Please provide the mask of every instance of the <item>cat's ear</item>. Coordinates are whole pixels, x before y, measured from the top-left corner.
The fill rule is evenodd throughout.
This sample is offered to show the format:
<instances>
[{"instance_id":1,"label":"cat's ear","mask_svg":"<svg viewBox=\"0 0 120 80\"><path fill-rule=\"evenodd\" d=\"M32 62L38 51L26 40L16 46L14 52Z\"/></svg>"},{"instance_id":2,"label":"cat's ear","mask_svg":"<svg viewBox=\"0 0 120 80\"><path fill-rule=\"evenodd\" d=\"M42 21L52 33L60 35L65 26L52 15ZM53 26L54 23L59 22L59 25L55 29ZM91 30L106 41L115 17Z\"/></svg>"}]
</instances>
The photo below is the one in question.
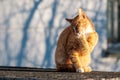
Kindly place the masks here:
<instances>
[{"instance_id":1,"label":"cat's ear","mask_svg":"<svg viewBox=\"0 0 120 80\"><path fill-rule=\"evenodd\" d=\"M66 22L67 21L70 23L72 23L73 19L70 19L66 18Z\"/></svg>"},{"instance_id":2,"label":"cat's ear","mask_svg":"<svg viewBox=\"0 0 120 80\"><path fill-rule=\"evenodd\" d=\"M81 8L79 8L78 13L79 17L83 18L87 17L86 16L84 12Z\"/></svg>"},{"instance_id":3,"label":"cat's ear","mask_svg":"<svg viewBox=\"0 0 120 80\"><path fill-rule=\"evenodd\" d=\"M79 17L80 16L84 13L81 12L83 12L81 8L79 8L78 13Z\"/></svg>"}]
</instances>

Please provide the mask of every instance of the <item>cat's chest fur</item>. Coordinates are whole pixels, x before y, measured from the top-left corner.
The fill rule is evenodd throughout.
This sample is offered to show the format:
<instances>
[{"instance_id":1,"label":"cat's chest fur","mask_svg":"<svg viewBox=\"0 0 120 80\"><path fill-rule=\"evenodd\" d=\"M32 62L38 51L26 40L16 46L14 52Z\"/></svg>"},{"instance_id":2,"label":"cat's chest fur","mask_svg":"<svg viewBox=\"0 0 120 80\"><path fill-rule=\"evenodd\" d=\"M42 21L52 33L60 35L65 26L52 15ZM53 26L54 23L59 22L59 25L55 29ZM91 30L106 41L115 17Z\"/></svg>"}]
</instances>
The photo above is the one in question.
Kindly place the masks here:
<instances>
[{"instance_id":1,"label":"cat's chest fur","mask_svg":"<svg viewBox=\"0 0 120 80\"><path fill-rule=\"evenodd\" d=\"M89 26L88 24L88 26L85 31L85 34L87 38L89 34L95 31L93 29L90 24Z\"/></svg>"},{"instance_id":2,"label":"cat's chest fur","mask_svg":"<svg viewBox=\"0 0 120 80\"><path fill-rule=\"evenodd\" d=\"M86 26L88 27L82 32L78 33L76 33L75 29L74 31L76 34L78 38L79 38L81 34L83 34L87 37L85 38L88 38L89 34L94 32L93 27L92 29L91 25Z\"/></svg>"}]
</instances>

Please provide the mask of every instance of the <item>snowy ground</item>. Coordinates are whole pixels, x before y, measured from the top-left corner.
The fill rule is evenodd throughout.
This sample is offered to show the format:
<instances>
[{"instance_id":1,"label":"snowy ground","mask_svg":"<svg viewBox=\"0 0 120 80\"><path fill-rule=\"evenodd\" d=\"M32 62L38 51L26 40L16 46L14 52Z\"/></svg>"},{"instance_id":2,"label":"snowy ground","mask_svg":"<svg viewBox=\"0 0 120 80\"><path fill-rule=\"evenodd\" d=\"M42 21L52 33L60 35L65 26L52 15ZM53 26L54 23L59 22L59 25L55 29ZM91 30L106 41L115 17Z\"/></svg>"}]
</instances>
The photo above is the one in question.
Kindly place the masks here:
<instances>
[{"instance_id":1,"label":"snowy ground","mask_svg":"<svg viewBox=\"0 0 120 80\"><path fill-rule=\"evenodd\" d=\"M55 67L54 58L54 53L56 45L56 42L60 33L65 27L69 25L70 24L65 21L65 18L73 18L76 14L77 16L78 9L81 7L85 10L88 15L93 21L95 25L96 29L99 34L99 42L96 47L92 54L92 61L91 65L93 69L93 70L112 71L120 71L120 60L116 58L110 58L112 57L104 58L101 56L102 50L107 48L106 33L106 10L107 0L56 0L22 0L20 1L16 0L12 1L8 0L0 0L0 11L1 9L0 16L0 65L3 66L24 66L31 67L46 67L53 68Z\"/></svg>"}]
</instances>

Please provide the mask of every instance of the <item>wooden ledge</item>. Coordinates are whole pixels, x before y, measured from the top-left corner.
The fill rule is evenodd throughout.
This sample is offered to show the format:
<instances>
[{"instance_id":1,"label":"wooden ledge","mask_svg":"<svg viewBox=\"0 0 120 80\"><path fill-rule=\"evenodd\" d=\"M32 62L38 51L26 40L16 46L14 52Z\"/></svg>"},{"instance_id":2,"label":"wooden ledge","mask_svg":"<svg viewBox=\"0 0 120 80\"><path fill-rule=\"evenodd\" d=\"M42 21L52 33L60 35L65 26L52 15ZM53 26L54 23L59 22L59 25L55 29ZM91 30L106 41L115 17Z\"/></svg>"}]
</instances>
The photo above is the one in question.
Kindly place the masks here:
<instances>
[{"instance_id":1,"label":"wooden ledge","mask_svg":"<svg viewBox=\"0 0 120 80\"><path fill-rule=\"evenodd\" d=\"M112 80L110 79L115 80L120 80L120 72L109 72L99 71L95 71L88 73L84 73L68 72L58 72L54 69L49 69L35 68L19 67L0 67L0 80L2 79L4 80L4 79L6 80L13 79L17 80L15 79L22 79L27 80L25 79L29 80L27 79L34 80L32 79L36 80L40 79L41 80L78 80L83 79L87 80L85 79L90 80L100 80L98 79L103 80L107 79Z\"/></svg>"}]
</instances>

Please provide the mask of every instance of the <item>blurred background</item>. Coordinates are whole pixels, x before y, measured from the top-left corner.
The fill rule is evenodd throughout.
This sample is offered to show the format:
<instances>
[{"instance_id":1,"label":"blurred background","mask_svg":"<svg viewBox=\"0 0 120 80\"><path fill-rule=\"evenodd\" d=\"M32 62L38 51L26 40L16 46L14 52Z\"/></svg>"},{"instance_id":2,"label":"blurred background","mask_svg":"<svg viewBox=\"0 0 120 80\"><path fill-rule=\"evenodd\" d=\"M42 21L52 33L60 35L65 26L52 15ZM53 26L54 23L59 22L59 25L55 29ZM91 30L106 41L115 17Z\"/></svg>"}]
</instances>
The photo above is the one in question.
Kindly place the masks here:
<instances>
[{"instance_id":1,"label":"blurred background","mask_svg":"<svg viewBox=\"0 0 120 80\"><path fill-rule=\"evenodd\" d=\"M64 19L67 18L72 18L78 14L78 10L81 6L84 10L90 19L91 18L99 35L99 41L96 47L92 53L91 55L92 59L91 67L95 70L100 71L120 71L120 18L120 0L13 0L15 1L9 0L0 0L0 66L11 66L28 67L49 68L55 68L54 56L56 45L59 35L64 28L65 28L70 24Z\"/></svg>"}]
</instances>

